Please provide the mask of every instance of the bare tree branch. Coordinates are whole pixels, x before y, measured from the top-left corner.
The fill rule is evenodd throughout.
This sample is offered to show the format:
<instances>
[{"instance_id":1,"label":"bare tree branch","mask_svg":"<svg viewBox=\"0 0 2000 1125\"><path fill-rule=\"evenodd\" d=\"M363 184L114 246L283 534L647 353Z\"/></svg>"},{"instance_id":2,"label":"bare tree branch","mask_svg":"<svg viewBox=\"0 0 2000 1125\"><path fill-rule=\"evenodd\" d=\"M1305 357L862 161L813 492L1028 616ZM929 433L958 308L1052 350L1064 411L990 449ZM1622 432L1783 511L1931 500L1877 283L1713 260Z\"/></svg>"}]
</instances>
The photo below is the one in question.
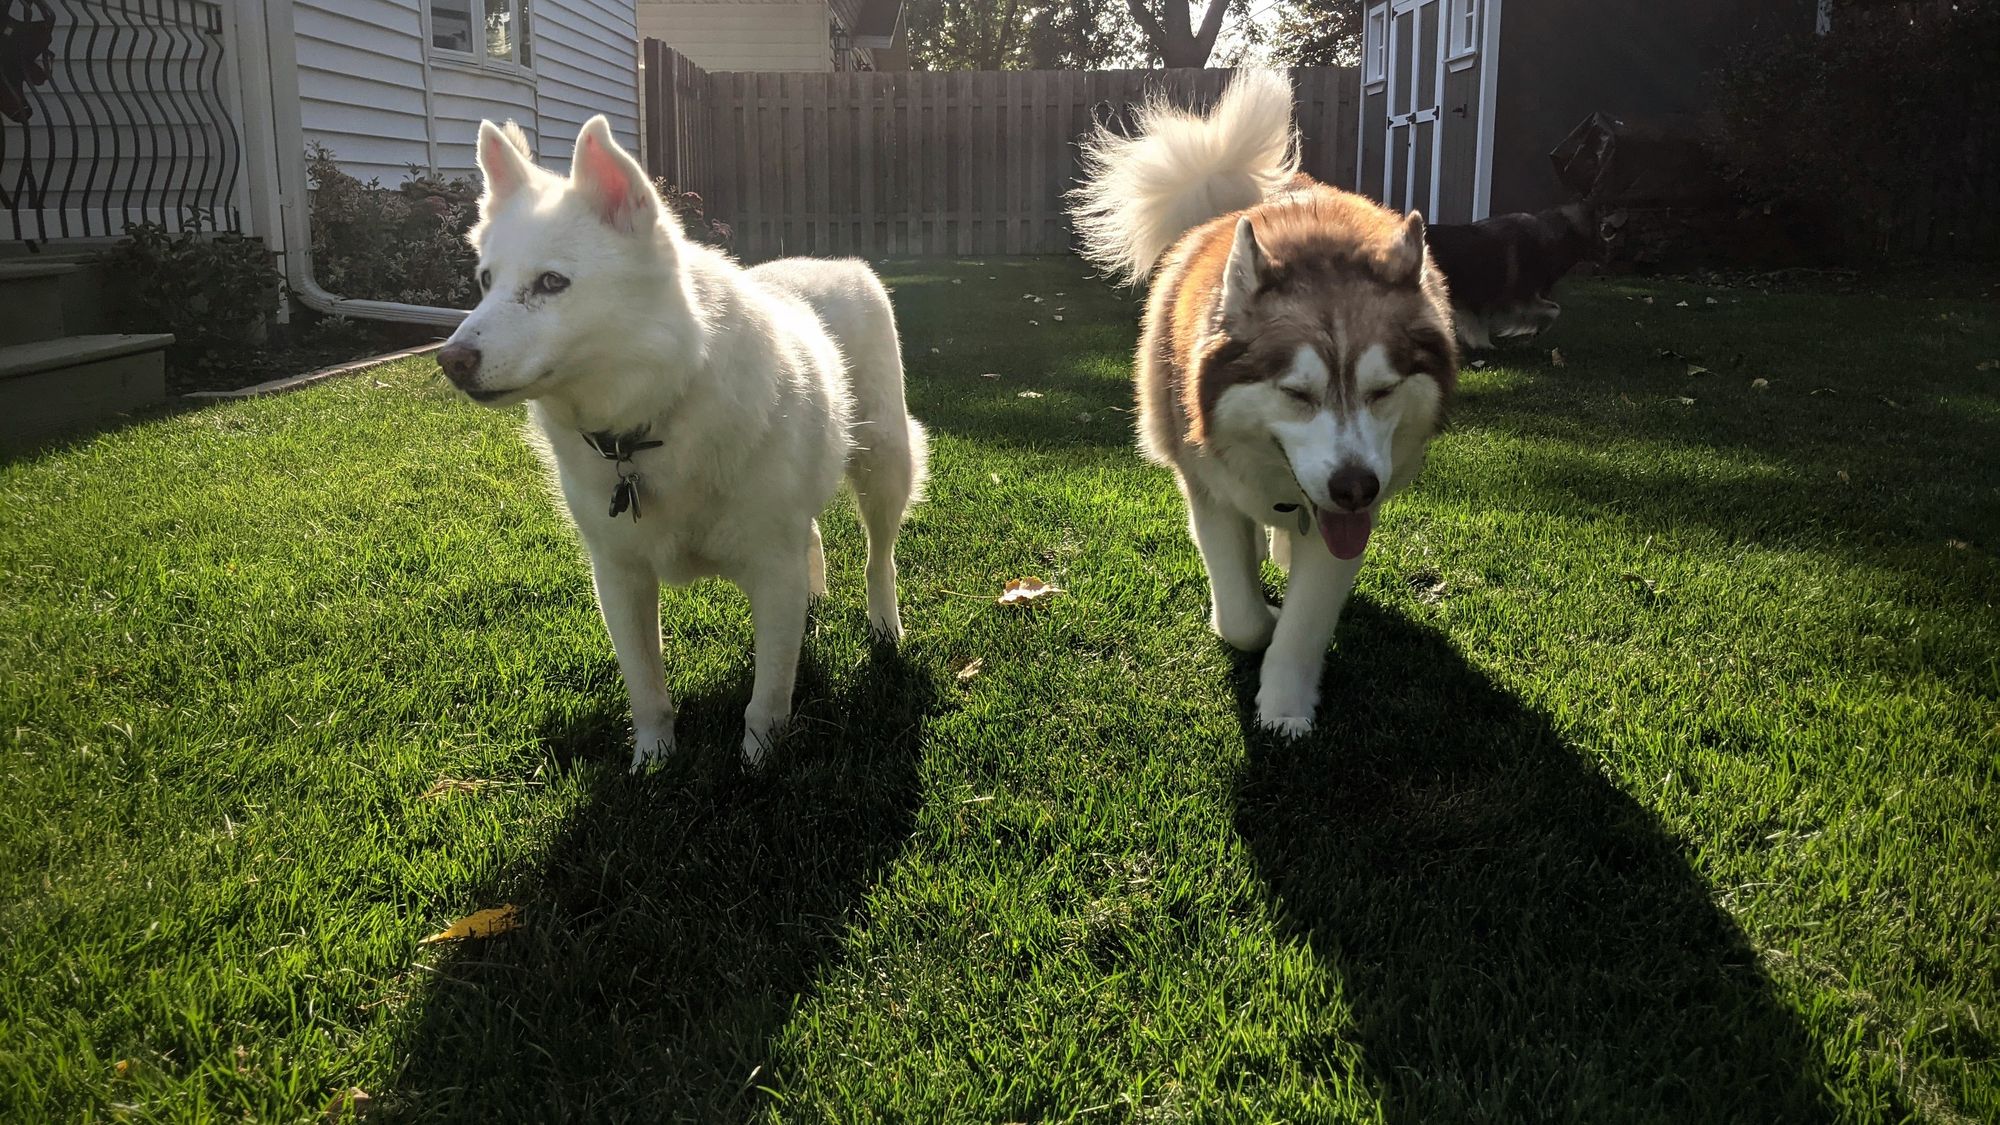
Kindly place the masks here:
<instances>
[{"instance_id":1,"label":"bare tree branch","mask_svg":"<svg viewBox=\"0 0 2000 1125\"><path fill-rule=\"evenodd\" d=\"M1195 40L1195 45L1199 52L1204 64L1212 51L1231 0L1210 0L1201 28Z\"/></svg>"},{"instance_id":2,"label":"bare tree branch","mask_svg":"<svg viewBox=\"0 0 2000 1125\"><path fill-rule=\"evenodd\" d=\"M1166 46L1165 32L1146 4L1146 0L1126 0L1127 8L1153 47L1164 55Z\"/></svg>"}]
</instances>

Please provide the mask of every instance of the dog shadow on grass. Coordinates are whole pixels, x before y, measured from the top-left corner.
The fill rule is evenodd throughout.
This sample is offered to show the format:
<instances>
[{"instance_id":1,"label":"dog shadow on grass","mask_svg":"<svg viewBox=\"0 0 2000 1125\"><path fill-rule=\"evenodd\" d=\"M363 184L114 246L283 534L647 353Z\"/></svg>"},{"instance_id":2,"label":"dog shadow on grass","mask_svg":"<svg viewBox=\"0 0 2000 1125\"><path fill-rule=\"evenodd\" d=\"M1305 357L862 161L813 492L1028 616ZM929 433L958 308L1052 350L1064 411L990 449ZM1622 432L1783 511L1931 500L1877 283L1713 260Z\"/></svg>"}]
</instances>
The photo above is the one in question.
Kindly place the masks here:
<instances>
[{"instance_id":1,"label":"dog shadow on grass","mask_svg":"<svg viewBox=\"0 0 2000 1125\"><path fill-rule=\"evenodd\" d=\"M1278 910L1341 980L1369 1080L1392 1122L1657 1120L1681 1122L1812 1121L1832 1117L1820 1053L1762 971L1750 945L1652 813L1608 782L1548 721L1466 662L1442 634L1370 603L1351 603L1325 676L1320 733L1290 746L1254 732L1255 661L1241 661L1234 677L1250 752L1237 790L1237 822Z\"/></svg>"},{"instance_id":2,"label":"dog shadow on grass","mask_svg":"<svg viewBox=\"0 0 2000 1125\"><path fill-rule=\"evenodd\" d=\"M622 701L547 731L558 768L585 776L585 793L530 870L505 873L487 900L519 904L524 924L503 938L469 945L437 964L407 1030L399 1081L382 1108L395 1120L562 1121L599 1120L704 1121L745 1119L760 1106L771 1083L769 1044L828 961L836 958L866 894L909 836L920 794L918 748L938 695L925 669L884 648L833 677L814 660L808 643L792 732L760 770L746 775L736 764L735 745L748 686L683 700L679 728L684 758L645 778L630 778L623 767L627 720Z\"/></svg>"}]
</instances>

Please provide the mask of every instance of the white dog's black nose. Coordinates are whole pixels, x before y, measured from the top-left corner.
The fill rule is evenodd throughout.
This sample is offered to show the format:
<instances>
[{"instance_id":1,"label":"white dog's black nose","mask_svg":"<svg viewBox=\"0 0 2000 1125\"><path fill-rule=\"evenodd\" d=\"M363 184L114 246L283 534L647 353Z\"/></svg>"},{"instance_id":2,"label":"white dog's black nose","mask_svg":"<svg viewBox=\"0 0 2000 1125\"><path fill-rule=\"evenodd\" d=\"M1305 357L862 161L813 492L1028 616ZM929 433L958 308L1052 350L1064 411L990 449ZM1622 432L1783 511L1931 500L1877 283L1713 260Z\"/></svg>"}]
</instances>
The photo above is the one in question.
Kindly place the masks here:
<instances>
[{"instance_id":1,"label":"white dog's black nose","mask_svg":"<svg viewBox=\"0 0 2000 1125\"><path fill-rule=\"evenodd\" d=\"M468 388L476 381L482 357L479 348L459 343L447 344L437 354L437 361L448 378L462 389Z\"/></svg>"},{"instance_id":2,"label":"white dog's black nose","mask_svg":"<svg viewBox=\"0 0 2000 1125\"><path fill-rule=\"evenodd\" d=\"M1358 511L1365 508L1377 498L1380 488L1378 477L1372 471L1357 465L1347 465L1336 471L1328 481L1328 495L1336 507L1348 511Z\"/></svg>"}]
</instances>

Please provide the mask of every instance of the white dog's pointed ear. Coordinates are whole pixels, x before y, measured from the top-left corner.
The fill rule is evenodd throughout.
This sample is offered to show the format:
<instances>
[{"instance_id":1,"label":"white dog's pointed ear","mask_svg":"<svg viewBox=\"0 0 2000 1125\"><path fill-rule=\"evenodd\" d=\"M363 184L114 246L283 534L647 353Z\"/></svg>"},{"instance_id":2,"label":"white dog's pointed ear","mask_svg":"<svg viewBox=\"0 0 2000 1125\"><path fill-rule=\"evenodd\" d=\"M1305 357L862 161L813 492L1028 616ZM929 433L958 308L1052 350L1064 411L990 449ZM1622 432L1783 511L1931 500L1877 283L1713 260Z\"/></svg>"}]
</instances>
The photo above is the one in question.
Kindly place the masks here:
<instances>
[{"instance_id":1,"label":"white dog's pointed ear","mask_svg":"<svg viewBox=\"0 0 2000 1125\"><path fill-rule=\"evenodd\" d=\"M606 225L623 232L652 229L658 214L658 200L642 168L614 139L607 118L598 114L585 123L575 145L570 181L572 189L584 199L593 213Z\"/></svg>"},{"instance_id":2,"label":"white dog's pointed ear","mask_svg":"<svg viewBox=\"0 0 2000 1125\"><path fill-rule=\"evenodd\" d=\"M1236 225L1232 247L1223 271L1221 305L1222 322L1225 330L1239 325L1246 314L1266 275L1267 261L1265 252L1258 241L1249 216L1241 216Z\"/></svg>"},{"instance_id":3,"label":"white dog's pointed ear","mask_svg":"<svg viewBox=\"0 0 2000 1125\"><path fill-rule=\"evenodd\" d=\"M1401 236L1383 260L1383 271L1386 279L1393 284L1421 286L1425 280L1426 260L1426 224L1420 212L1413 210L1406 215Z\"/></svg>"},{"instance_id":4,"label":"white dog's pointed ear","mask_svg":"<svg viewBox=\"0 0 2000 1125\"><path fill-rule=\"evenodd\" d=\"M477 163L486 186L481 201L481 215L489 216L520 191L537 171L527 156L506 131L489 120L481 120L477 147Z\"/></svg>"}]
</instances>

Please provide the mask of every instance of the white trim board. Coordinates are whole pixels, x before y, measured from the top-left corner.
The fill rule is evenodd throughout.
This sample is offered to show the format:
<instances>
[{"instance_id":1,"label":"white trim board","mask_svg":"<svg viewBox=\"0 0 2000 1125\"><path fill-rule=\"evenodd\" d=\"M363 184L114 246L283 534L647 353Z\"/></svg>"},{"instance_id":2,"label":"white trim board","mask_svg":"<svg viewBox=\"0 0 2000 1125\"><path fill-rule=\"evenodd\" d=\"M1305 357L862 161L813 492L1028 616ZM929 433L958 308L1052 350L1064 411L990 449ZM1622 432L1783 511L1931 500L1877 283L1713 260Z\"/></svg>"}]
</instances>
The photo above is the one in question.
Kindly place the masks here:
<instances>
[{"instance_id":1,"label":"white trim board","mask_svg":"<svg viewBox=\"0 0 2000 1125\"><path fill-rule=\"evenodd\" d=\"M1492 163L1495 145L1496 99L1501 56L1499 51L1503 0L1488 0L1484 7L1480 54L1479 118L1477 132L1471 220L1478 221L1490 216L1491 202Z\"/></svg>"}]
</instances>

